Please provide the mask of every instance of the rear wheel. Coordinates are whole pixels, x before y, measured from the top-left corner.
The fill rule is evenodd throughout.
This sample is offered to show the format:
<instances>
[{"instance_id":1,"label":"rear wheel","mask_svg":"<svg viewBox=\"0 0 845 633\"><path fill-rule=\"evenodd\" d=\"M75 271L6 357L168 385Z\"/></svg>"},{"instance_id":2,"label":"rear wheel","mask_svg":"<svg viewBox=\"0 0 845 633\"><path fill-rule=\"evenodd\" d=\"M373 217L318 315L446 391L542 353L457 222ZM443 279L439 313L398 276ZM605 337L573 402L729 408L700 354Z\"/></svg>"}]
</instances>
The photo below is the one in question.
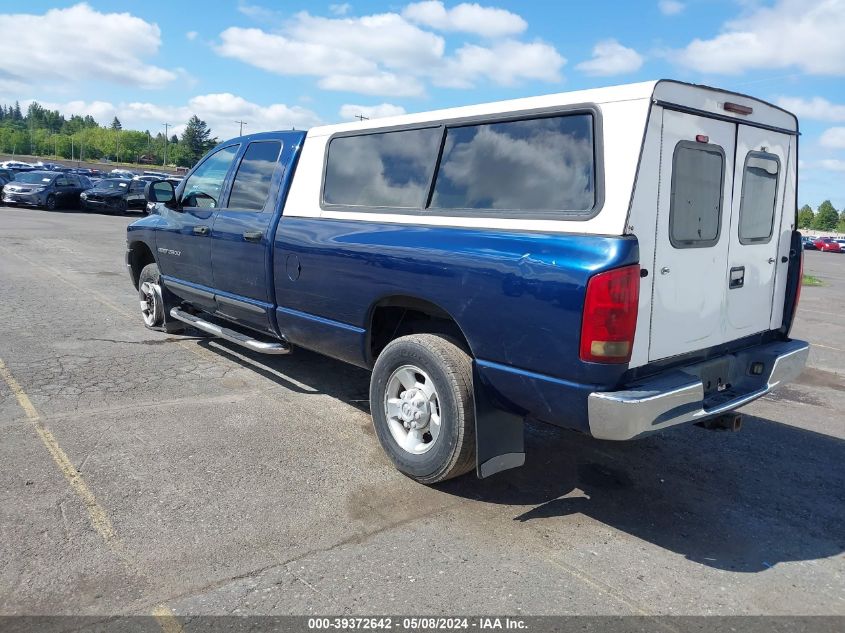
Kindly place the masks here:
<instances>
[{"instance_id":1,"label":"rear wheel","mask_svg":"<svg viewBox=\"0 0 845 633\"><path fill-rule=\"evenodd\" d=\"M444 336L432 334L416 334L398 338L386 346L376 361L371 379L370 400L374 427L380 443L398 470L421 483L432 484L464 474L473 468L475 459L475 428L472 386L472 365L470 356L452 340Z\"/></svg>"}]
</instances>

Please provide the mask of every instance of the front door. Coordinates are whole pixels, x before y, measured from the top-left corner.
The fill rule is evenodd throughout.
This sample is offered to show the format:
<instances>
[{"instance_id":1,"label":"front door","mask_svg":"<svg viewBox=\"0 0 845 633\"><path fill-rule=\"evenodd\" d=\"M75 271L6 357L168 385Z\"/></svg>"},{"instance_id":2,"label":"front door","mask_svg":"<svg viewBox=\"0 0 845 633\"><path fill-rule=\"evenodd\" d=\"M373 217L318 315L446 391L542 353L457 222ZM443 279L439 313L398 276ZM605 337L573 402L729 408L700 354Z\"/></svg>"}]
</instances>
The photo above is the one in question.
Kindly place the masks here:
<instances>
[{"instance_id":1,"label":"front door","mask_svg":"<svg viewBox=\"0 0 845 633\"><path fill-rule=\"evenodd\" d=\"M664 109L655 255L651 336L649 359L656 360L718 345L726 340L724 323L728 264L730 216L733 183L736 124Z\"/></svg>"},{"instance_id":2,"label":"front door","mask_svg":"<svg viewBox=\"0 0 845 633\"><path fill-rule=\"evenodd\" d=\"M789 263L782 261L778 254L781 220L783 214L785 185L791 136L745 125L738 125L734 179L735 183L730 225L729 268L730 278L727 294L727 333L729 339L736 339L770 329L770 324L776 275L780 273L786 275Z\"/></svg>"},{"instance_id":3,"label":"front door","mask_svg":"<svg viewBox=\"0 0 845 633\"><path fill-rule=\"evenodd\" d=\"M280 160L283 154L282 139L262 138L248 143L237 166L226 206L220 209L214 222L211 259L218 314L239 324L262 331L272 332L272 293L270 287L270 250L272 246L271 231L275 214L275 204L284 162Z\"/></svg>"},{"instance_id":4,"label":"front door","mask_svg":"<svg viewBox=\"0 0 845 633\"><path fill-rule=\"evenodd\" d=\"M160 213L166 224L156 232L157 259L167 288L176 295L205 311L213 312L216 306L213 294L211 260L211 240L212 228L221 197L225 194L227 181L239 148L236 144L219 149L207 156L185 180L178 191L175 208L162 207Z\"/></svg>"}]
</instances>

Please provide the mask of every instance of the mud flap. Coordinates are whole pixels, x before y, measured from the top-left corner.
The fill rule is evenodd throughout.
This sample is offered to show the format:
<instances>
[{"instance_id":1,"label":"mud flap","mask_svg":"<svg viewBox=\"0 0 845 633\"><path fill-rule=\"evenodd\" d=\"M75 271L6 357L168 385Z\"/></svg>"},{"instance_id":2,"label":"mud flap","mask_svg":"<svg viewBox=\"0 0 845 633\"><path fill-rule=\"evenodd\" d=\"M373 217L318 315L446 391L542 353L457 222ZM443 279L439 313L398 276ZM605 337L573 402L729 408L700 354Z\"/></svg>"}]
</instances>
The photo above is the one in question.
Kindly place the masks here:
<instances>
[{"instance_id":1,"label":"mud flap","mask_svg":"<svg viewBox=\"0 0 845 633\"><path fill-rule=\"evenodd\" d=\"M174 333L178 334L185 332L185 324L173 318L170 314L171 307L178 306L181 301L159 282L154 287L162 302L164 313L162 326L158 329L166 333Z\"/></svg>"},{"instance_id":2,"label":"mud flap","mask_svg":"<svg viewBox=\"0 0 845 633\"><path fill-rule=\"evenodd\" d=\"M476 469L478 478L485 478L502 471L522 466L525 461L524 436L524 420L521 415L510 412L506 403L501 402L497 392L481 374L478 369L477 364L473 361L473 380L475 411L476 449Z\"/></svg>"}]
</instances>

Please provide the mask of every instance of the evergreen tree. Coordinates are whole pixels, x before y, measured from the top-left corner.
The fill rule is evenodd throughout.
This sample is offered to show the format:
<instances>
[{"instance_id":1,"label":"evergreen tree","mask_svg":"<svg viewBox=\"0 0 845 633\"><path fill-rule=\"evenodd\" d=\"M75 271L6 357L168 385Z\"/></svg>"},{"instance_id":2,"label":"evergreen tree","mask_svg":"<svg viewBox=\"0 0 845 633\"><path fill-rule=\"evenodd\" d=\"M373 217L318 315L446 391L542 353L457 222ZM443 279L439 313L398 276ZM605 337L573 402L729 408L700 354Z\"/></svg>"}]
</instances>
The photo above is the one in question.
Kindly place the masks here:
<instances>
[{"instance_id":1,"label":"evergreen tree","mask_svg":"<svg viewBox=\"0 0 845 633\"><path fill-rule=\"evenodd\" d=\"M207 151L217 143L217 139L211 137L211 132L206 123L195 115L193 115L188 122L181 139L180 143L182 152L179 157L186 165L192 165L198 161Z\"/></svg>"},{"instance_id":2,"label":"evergreen tree","mask_svg":"<svg viewBox=\"0 0 845 633\"><path fill-rule=\"evenodd\" d=\"M818 230L827 231L834 230L839 220L839 214L833 206L830 200L826 200L819 205L818 210L813 223L813 228Z\"/></svg>"},{"instance_id":3,"label":"evergreen tree","mask_svg":"<svg viewBox=\"0 0 845 633\"><path fill-rule=\"evenodd\" d=\"M115 116L110 126L111 130L119 131L123 129L121 123L117 117Z\"/></svg>"},{"instance_id":4,"label":"evergreen tree","mask_svg":"<svg viewBox=\"0 0 845 633\"><path fill-rule=\"evenodd\" d=\"M811 228L813 224L814 216L815 215L812 209L809 205L805 205L799 210L798 217L798 228Z\"/></svg>"}]
</instances>

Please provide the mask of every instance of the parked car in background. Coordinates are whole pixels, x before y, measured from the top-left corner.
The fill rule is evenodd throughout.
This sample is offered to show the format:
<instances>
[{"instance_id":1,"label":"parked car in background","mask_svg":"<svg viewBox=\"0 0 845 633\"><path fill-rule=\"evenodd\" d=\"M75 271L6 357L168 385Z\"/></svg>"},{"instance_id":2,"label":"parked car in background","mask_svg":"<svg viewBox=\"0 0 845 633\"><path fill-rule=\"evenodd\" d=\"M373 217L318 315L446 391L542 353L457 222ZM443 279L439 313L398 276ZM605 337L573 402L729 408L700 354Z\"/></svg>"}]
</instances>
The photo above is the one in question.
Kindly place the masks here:
<instances>
[{"instance_id":1,"label":"parked car in background","mask_svg":"<svg viewBox=\"0 0 845 633\"><path fill-rule=\"evenodd\" d=\"M119 178L107 178L101 180L92 188L80 194L80 206L82 210L102 211L114 213L124 213L131 210L146 212L146 201L144 193L146 182L141 180L130 180Z\"/></svg>"},{"instance_id":2,"label":"parked car in background","mask_svg":"<svg viewBox=\"0 0 845 633\"><path fill-rule=\"evenodd\" d=\"M91 184L86 178L61 172L45 171L38 170L16 174L15 179L3 187L2 200L5 204L41 207L51 210L61 207L68 207L77 208L81 192Z\"/></svg>"},{"instance_id":3,"label":"parked car in background","mask_svg":"<svg viewBox=\"0 0 845 633\"><path fill-rule=\"evenodd\" d=\"M817 249L817 250L825 252L835 252L837 253L842 252L842 248L839 243L832 238L828 237L822 237L816 239L814 243Z\"/></svg>"},{"instance_id":4,"label":"parked car in background","mask_svg":"<svg viewBox=\"0 0 845 633\"><path fill-rule=\"evenodd\" d=\"M802 245L804 250L817 250L815 243L816 238L808 236L802 236Z\"/></svg>"},{"instance_id":5,"label":"parked car in background","mask_svg":"<svg viewBox=\"0 0 845 633\"><path fill-rule=\"evenodd\" d=\"M19 161L10 160L0 163L0 168L18 170L30 170L35 169L33 165Z\"/></svg>"},{"instance_id":6,"label":"parked car in background","mask_svg":"<svg viewBox=\"0 0 845 633\"><path fill-rule=\"evenodd\" d=\"M2 193L4 186L14 179L14 174L9 170L0 169L0 196Z\"/></svg>"},{"instance_id":7,"label":"parked car in background","mask_svg":"<svg viewBox=\"0 0 845 633\"><path fill-rule=\"evenodd\" d=\"M841 252L845 252L845 239L839 238L835 238L834 241L839 244L841 251Z\"/></svg>"},{"instance_id":8,"label":"parked car in background","mask_svg":"<svg viewBox=\"0 0 845 633\"><path fill-rule=\"evenodd\" d=\"M108 176L109 177L119 176L121 177L134 178L139 175L135 172L127 169L116 168L112 169Z\"/></svg>"}]
</instances>

